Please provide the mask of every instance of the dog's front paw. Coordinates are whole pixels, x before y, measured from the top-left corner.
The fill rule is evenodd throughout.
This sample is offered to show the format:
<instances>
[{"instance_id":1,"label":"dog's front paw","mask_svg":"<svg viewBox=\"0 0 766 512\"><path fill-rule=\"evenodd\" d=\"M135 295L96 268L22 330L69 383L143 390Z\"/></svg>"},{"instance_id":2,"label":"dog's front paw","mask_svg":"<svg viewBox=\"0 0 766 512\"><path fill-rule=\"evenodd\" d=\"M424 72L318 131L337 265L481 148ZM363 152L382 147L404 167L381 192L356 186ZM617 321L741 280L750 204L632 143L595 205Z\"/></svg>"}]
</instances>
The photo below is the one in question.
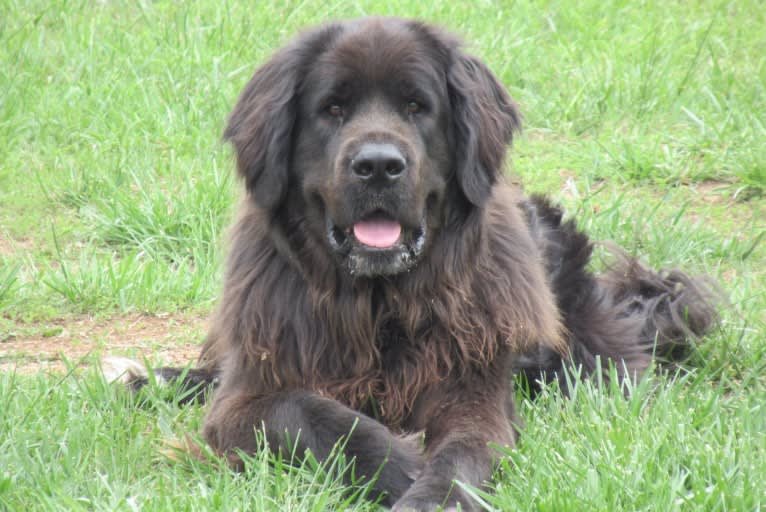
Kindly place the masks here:
<instances>
[{"instance_id":1,"label":"dog's front paw","mask_svg":"<svg viewBox=\"0 0 766 512\"><path fill-rule=\"evenodd\" d=\"M396 502L392 508L392 512L456 512L460 511L465 512L473 512L478 510L474 503L461 492L457 489L453 489L448 498L445 500L446 492L439 492L435 489L431 492L418 492L417 494L409 492Z\"/></svg>"},{"instance_id":2,"label":"dog's front paw","mask_svg":"<svg viewBox=\"0 0 766 512\"><path fill-rule=\"evenodd\" d=\"M395 503L391 510L394 512L426 512L446 510L458 510L455 508L443 508L440 503L427 500L417 499L401 499Z\"/></svg>"}]
</instances>

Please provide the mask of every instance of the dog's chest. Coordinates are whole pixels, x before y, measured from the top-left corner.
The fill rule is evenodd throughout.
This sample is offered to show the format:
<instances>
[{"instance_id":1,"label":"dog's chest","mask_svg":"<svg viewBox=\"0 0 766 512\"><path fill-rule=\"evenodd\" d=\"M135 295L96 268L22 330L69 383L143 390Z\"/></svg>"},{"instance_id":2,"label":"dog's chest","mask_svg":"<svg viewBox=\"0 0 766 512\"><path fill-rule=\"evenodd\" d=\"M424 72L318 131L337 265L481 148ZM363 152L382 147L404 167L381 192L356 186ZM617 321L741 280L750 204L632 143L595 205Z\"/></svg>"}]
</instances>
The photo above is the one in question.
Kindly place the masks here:
<instances>
[{"instance_id":1,"label":"dog's chest","mask_svg":"<svg viewBox=\"0 0 766 512\"><path fill-rule=\"evenodd\" d=\"M378 349L380 356L380 369L384 372L391 371L397 368L407 354L412 351L414 341L409 338L398 320L394 319L390 319L382 323L376 334L375 344Z\"/></svg>"}]
</instances>

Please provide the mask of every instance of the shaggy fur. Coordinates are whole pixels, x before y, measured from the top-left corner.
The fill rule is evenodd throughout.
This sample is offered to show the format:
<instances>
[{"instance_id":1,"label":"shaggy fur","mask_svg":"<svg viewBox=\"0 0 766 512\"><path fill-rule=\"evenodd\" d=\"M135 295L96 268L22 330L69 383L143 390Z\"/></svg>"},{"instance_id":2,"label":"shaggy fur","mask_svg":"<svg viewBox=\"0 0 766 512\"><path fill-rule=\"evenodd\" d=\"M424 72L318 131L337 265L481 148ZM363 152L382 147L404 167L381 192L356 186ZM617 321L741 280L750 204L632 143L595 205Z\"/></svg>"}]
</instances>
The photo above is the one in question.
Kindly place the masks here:
<instances>
[{"instance_id":1,"label":"shaggy fur","mask_svg":"<svg viewBox=\"0 0 766 512\"><path fill-rule=\"evenodd\" d=\"M594 275L586 268L593 248L587 237L543 197L527 198L501 178L505 153L521 117L506 91L483 63L463 51L455 38L431 26L408 20L374 18L326 25L300 35L257 70L234 109L224 136L233 145L246 193L233 231L223 294L192 382L219 380L203 429L207 443L237 466L236 450L258 450L254 429L262 429L270 449L279 450L296 443L322 460L338 439L352 431L345 448L348 458L355 457L356 475L379 475L373 489L394 510L477 507L452 480L479 486L490 480L495 454L490 446L515 444L512 374L522 371L532 384L562 377L564 366L580 366L585 377L600 369L596 359L613 362L623 378L638 378L656 355L678 356L688 337L699 336L710 327L716 316L703 283L678 271L656 272L617 251L617 263L604 274ZM364 243L364 229L371 226L387 235L400 233L395 243ZM174 369L160 369L162 376L177 377ZM422 440L404 434L424 432Z\"/></svg>"}]
</instances>

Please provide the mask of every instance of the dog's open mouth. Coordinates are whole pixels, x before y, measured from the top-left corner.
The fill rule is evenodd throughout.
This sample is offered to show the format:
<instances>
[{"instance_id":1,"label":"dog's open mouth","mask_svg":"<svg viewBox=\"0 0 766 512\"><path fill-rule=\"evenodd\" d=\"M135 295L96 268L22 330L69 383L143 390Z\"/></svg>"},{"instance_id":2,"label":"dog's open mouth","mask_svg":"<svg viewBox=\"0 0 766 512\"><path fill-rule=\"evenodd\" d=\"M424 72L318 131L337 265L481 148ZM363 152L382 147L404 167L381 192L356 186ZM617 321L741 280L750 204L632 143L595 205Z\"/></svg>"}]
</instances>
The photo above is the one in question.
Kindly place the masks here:
<instances>
[{"instance_id":1,"label":"dog's open mouth","mask_svg":"<svg viewBox=\"0 0 766 512\"><path fill-rule=\"evenodd\" d=\"M356 239L362 244L372 248L385 249L393 247L399 241L402 230L401 224L397 221L389 218L383 214L373 214L372 216L354 223L351 231Z\"/></svg>"},{"instance_id":2,"label":"dog's open mouth","mask_svg":"<svg viewBox=\"0 0 766 512\"><path fill-rule=\"evenodd\" d=\"M390 275L409 270L416 262L425 245L425 218L416 228L407 228L390 214L377 210L356 221L348 228L341 228L327 215L327 238L333 250L344 259L351 274L363 276Z\"/></svg>"}]
</instances>

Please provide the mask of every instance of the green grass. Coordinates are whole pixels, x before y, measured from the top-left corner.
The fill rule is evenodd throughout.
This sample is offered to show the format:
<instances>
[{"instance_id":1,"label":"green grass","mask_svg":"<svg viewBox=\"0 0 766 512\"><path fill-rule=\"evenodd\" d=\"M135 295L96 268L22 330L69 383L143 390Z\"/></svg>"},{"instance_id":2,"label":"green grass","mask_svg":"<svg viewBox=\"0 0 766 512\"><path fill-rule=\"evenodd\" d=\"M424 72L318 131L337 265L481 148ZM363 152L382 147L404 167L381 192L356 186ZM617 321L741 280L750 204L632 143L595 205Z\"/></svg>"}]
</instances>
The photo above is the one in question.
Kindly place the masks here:
<instances>
[{"instance_id":1,"label":"green grass","mask_svg":"<svg viewBox=\"0 0 766 512\"><path fill-rule=\"evenodd\" d=\"M22 384L11 374L0 375L0 389L10 392L2 398L4 414L0 421L3 437L1 443L3 467L0 471L0 506L7 510L241 510L371 510L373 505L360 497L366 494L366 488L346 488L341 484L343 471L350 466L338 456L322 466L312 459L281 460L264 451L247 460L247 472L238 475L187 457L175 462L158 453L164 442L180 429L197 430L202 417L201 409L192 407L179 408L168 393L160 393L155 389L143 394L140 400L103 382L92 370L86 377L55 379L26 379Z\"/></svg>"},{"instance_id":2,"label":"green grass","mask_svg":"<svg viewBox=\"0 0 766 512\"><path fill-rule=\"evenodd\" d=\"M82 315L109 317L138 312L160 315L180 310L210 311L219 291L225 230L239 195L229 149L219 141L226 116L254 67L299 29L325 20L375 13L422 17L463 34L471 50L486 60L518 101L525 116L525 133L516 141L509 167L530 191L546 192L562 202L592 236L617 242L655 266L677 266L716 277L730 298L720 329L708 338L695 357L698 367L678 380L658 378L642 382L628 400L612 390L583 385L572 400L564 400L553 390L534 403L520 404L526 423L521 445L503 459L495 494L483 497L489 506L502 510L759 510L766 506L766 313L766 10L758 0L651 3L623 2L354 2L83 2L0 1L0 361L15 357L2 344L19 333L44 333ZM199 428L202 408L182 408L152 396L140 403L104 385L95 372L76 369L65 375L0 373L0 510L171 510L274 510L377 509L341 487L336 466L319 469L312 460L292 467L258 453L245 476L200 463L170 464L156 454L164 439Z\"/></svg>"}]
</instances>

